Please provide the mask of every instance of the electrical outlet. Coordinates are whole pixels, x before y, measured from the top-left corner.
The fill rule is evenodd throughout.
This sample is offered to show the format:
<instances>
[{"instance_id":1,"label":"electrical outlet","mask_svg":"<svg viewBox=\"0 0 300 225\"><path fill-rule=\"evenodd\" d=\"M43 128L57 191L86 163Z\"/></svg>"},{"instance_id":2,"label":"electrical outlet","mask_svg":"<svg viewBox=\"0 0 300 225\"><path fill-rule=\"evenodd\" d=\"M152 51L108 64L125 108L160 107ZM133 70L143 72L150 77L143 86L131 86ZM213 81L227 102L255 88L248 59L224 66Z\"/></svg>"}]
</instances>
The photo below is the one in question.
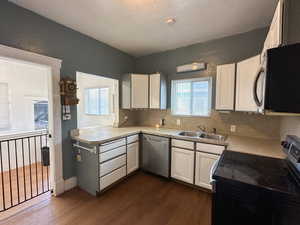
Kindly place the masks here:
<instances>
[{"instance_id":1,"label":"electrical outlet","mask_svg":"<svg viewBox=\"0 0 300 225\"><path fill-rule=\"evenodd\" d=\"M231 133L232 132L236 132L236 125L231 125L230 128Z\"/></svg>"},{"instance_id":2,"label":"electrical outlet","mask_svg":"<svg viewBox=\"0 0 300 225\"><path fill-rule=\"evenodd\" d=\"M179 119L178 118L176 122L177 126L180 126L181 124L181 120Z\"/></svg>"}]
</instances>

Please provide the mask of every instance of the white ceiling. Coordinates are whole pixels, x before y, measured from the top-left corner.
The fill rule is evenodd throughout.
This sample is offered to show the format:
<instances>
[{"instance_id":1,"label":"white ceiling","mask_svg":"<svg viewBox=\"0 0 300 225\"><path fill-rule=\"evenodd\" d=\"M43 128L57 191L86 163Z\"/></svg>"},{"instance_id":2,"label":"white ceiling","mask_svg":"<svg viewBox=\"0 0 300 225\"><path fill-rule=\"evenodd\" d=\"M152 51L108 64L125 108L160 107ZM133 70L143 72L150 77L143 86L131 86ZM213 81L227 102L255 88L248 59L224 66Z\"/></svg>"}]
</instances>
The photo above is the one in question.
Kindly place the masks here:
<instances>
[{"instance_id":1,"label":"white ceiling","mask_svg":"<svg viewBox=\"0 0 300 225\"><path fill-rule=\"evenodd\" d=\"M263 27L270 24L275 8L277 0L10 0L18 5L28 9L57 22L105 43L121 50L135 56L140 56L176 48L223 37L235 34L249 31L253 29ZM176 24L170 26L165 24L165 20L170 17L176 19Z\"/></svg>"}]
</instances>

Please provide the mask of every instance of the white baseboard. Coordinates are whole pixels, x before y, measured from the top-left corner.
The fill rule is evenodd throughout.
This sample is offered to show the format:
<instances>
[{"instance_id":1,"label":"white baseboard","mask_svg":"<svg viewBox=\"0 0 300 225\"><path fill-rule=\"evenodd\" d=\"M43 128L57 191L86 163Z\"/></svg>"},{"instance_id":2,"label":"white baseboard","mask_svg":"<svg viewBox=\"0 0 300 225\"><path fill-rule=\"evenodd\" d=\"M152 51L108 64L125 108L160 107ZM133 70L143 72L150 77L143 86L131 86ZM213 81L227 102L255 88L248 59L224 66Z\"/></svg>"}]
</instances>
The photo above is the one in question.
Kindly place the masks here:
<instances>
[{"instance_id":1,"label":"white baseboard","mask_svg":"<svg viewBox=\"0 0 300 225\"><path fill-rule=\"evenodd\" d=\"M64 181L64 191L67 191L77 186L77 177L72 177Z\"/></svg>"}]
</instances>

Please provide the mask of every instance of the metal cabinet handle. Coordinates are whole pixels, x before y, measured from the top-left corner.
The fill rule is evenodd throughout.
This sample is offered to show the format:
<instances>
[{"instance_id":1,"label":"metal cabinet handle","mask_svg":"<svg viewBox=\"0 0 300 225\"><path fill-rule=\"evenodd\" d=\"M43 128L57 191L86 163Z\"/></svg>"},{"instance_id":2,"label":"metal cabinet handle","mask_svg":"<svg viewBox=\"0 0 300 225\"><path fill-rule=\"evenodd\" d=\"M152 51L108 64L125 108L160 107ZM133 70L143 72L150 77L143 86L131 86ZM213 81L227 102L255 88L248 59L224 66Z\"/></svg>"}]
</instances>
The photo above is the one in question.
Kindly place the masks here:
<instances>
[{"instance_id":1,"label":"metal cabinet handle","mask_svg":"<svg viewBox=\"0 0 300 225\"><path fill-rule=\"evenodd\" d=\"M261 75L264 71L264 68L262 67L261 66L257 73L254 83L253 90L253 97L255 102L258 107L261 107L262 105L262 100L260 101L257 94L258 82L259 79Z\"/></svg>"}]
</instances>

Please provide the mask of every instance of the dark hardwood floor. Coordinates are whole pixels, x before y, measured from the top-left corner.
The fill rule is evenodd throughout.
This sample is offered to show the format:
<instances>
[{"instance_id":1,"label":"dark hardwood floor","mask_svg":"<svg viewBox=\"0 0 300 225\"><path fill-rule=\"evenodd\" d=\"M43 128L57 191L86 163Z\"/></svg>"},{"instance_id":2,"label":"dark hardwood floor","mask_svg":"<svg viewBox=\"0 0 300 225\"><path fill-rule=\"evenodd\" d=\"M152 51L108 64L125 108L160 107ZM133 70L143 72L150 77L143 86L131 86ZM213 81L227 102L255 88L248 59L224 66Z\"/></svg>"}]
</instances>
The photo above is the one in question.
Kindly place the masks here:
<instances>
[{"instance_id":1,"label":"dark hardwood floor","mask_svg":"<svg viewBox=\"0 0 300 225\"><path fill-rule=\"evenodd\" d=\"M108 190L105 194L98 197L94 197L78 189L74 189L57 198L50 198L0 223L8 225L45 225L94 225L98 224L105 225L211 225L211 194L200 191L172 181L168 181L157 177L140 172Z\"/></svg>"}]
</instances>

